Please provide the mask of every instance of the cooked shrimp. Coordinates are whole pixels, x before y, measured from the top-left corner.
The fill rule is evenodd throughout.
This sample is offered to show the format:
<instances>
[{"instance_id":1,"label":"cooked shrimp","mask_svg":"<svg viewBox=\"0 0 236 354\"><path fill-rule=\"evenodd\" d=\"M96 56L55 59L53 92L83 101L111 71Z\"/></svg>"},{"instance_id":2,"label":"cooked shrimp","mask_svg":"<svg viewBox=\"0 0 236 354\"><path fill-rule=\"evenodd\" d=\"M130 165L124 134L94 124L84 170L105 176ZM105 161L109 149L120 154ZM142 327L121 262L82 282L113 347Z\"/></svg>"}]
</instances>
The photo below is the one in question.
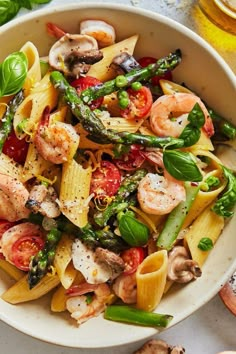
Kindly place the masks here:
<instances>
[{"instance_id":1,"label":"cooked shrimp","mask_svg":"<svg viewBox=\"0 0 236 354\"><path fill-rule=\"evenodd\" d=\"M42 184L38 184L40 185L34 185L30 191L28 201L27 199L26 205L28 209L32 210L32 212L36 213L40 213L45 216L49 218L55 218L59 216L61 212L59 207L57 203L57 194L55 190L52 186L47 187Z\"/></svg>"},{"instance_id":2,"label":"cooked shrimp","mask_svg":"<svg viewBox=\"0 0 236 354\"><path fill-rule=\"evenodd\" d=\"M136 277L135 273L131 274L122 274L115 279L113 286L113 290L116 295L120 298L121 298L123 302L129 304L136 303L137 297L137 288Z\"/></svg>"},{"instance_id":3,"label":"cooked shrimp","mask_svg":"<svg viewBox=\"0 0 236 354\"><path fill-rule=\"evenodd\" d=\"M107 23L101 20L85 20L80 23L80 33L83 34L88 35L96 39L100 48L101 48L114 44L116 35L115 36L115 31L113 27Z\"/></svg>"},{"instance_id":4,"label":"cooked shrimp","mask_svg":"<svg viewBox=\"0 0 236 354\"><path fill-rule=\"evenodd\" d=\"M147 213L157 215L162 215L170 213L181 201L185 200L186 196L185 189L182 182L175 179L164 169L164 177L157 174L149 173L142 179L139 185L138 190L138 200L142 210Z\"/></svg>"},{"instance_id":5,"label":"cooked shrimp","mask_svg":"<svg viewBox=\"0 0 236 354\"><path fill-rule=\"evenodd\" d=\"M17 221L28 216L30 212L25 206L27 200L29 195L29 193L25 186L21 182L14 178L10 176L0 173L0 218L12 222Z\"/></svg>"},{"instance_id":6,"label":"cooked shrimp","mask_svg":"<svg viewBox=\"0 0 236 354\"><path fill-rule=\"evenodd\" d=\"M171 95L164 95L160 97L153 103L150 116L150 122L153 132L160 136L166 136L179 137L182 131L188 122L187 118L189 113L193 108L196 103L198 103L203 111L205 118L205 123L203 128L209 137L214 134L214 129L212 121L206 108L200 98L193 94L183 93L176 93Z\"/></svg>"},{"instance_id":7,"label":"cooked shrimp","mask_svg":"<svg viewBox=\"0 0 236 354\"><path fill-rule=\"evenodd\" d=\"M82 295L69 297L66 303L67 310L71 313L71 317L77 320L78 324L80 324L92 318L97 316L102 313L105 309L107 301L111 292L109 286L105 283L101 284L94 285L88 284L87 290L86 287L83 289L83 293L94 291L91 303L90 301L89 303L86 295Z\"/></svg>"},{"instance_id":8,"label":"cooked shrimp","mask_svg":"<svg viewBox=\"0 0 236 354\"><path fill-rule=\"evenodd\" d=\"M31 237L39 237L43 239L44 236L43 233L38 225L33 224L29 222L25 222L14 226L9 229L3 233L1 240L1 250L7 261L13 264L14 264L13 259L14 255L12 251L12 247L15 242L22 237L30 236Z\"/></svg>"},{"instance_id":9,"label":"cooked shrimp","mask_svg":"<svg viewBox=\"0 0 236 354\"><path fill-rule=\"evenodd\" d=\"M65 35L66 33L63 29L53 23L50 22L46 24L46 27L48 34L58 39L59 39Z\"/></svg>"},{"instance_id":10,"label":"cooked shrimp","mask_svg":"<svg viewBox=\"0 0 236 354\"><path fill-rule=\"evenodd\" d=\"M79 137L76 132L73 126L69 124L61 122L56 122L49 125L50 114L49 109L47 106L44 111L36 133L34 138L34 142L37 149L41 156L46 160L51 162L55 164L60 164L65 162L72 158L78 146L79 142Z\"/></svg>"}]
</instances>

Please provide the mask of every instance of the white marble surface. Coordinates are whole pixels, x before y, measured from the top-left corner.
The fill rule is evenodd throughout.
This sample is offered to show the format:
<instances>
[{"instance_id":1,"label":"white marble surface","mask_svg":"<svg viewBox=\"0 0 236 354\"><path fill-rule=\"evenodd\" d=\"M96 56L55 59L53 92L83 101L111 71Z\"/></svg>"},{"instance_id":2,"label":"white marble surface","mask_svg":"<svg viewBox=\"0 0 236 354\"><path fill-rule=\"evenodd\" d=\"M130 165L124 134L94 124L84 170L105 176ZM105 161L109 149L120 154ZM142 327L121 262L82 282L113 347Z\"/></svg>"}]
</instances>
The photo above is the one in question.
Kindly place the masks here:
<instances>
[{"instance_id":1,"label":"white marble surface","mask_svg":"<svg viewBox=\"0 0 236 354\"><path fill-rule=\"evenodd\" d=\"M223 350L236 350L236 318L226 309L217 295L215 298L191 316L174 327L155 337L164 340L173 345L180 344L186 348L186 354L215 354ZM10 327L4 323L0 322L0 354L10 353L27 354L76 354L88 354L92 353L97 354L130 354L140 347L142 343L135 343L128 345L106 349L76 349L61 347L43 342L27 336ZM119 0L118 3L136 6L158 12L162 14L170 17L195 30L194 24L189 14L191 7L196 1L186 0ZM53 0L48 6L59 4L65 4L65 0ZM105 0L97 0L96 3L107 3L112 2ZM85 0L72 1L84 3L89 2ZM19 15L22 15L28 11L22 10ZM71 1L67 0L68 6ZM96 335L95 333L90 335Z\"/></svg>"}]
</instances>

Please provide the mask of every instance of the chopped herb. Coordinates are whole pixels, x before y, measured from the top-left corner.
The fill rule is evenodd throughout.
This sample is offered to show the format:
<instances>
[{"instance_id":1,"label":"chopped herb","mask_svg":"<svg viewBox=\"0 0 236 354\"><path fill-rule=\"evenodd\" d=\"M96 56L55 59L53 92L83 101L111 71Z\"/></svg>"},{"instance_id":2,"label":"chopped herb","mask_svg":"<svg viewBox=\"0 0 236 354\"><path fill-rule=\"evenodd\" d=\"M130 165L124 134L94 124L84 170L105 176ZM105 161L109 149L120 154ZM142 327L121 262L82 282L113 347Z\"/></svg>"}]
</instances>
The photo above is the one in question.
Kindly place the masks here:
<instances>
[{"instance_id":1,"label":"chopped herb","mask_svg":"<svg viewBox=\"0 0 236 354\"><path fill-rule=\"evenodd\" d=\"M206 237L204 237L199 241L198 248L201 249L203 251L207 251L212 249L213 247L213 242L210 238Z\"/></svg>"}]
</instances>

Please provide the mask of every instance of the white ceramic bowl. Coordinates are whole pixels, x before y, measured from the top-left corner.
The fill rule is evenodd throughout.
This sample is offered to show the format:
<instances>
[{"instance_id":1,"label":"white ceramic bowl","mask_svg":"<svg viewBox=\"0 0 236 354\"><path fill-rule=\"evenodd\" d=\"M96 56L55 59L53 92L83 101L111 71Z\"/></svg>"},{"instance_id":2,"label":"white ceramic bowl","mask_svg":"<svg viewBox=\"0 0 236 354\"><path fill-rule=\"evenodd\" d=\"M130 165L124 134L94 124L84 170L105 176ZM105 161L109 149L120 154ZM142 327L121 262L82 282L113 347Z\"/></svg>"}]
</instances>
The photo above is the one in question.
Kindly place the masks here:
<instances>
[{"instance_id":1,"label":"white ceramic bowl","mask_svg":"<svg viewBox=\"0 0 236 354\"><path fill-rule=\"evenodd\" d=\"M28 40L32 41L38 48L41 55L46 55L53 40L46 34L45 23L49 21L53 22L72 33L77 33L80 20L87 18L93 18L102 19L112 24L117 31L118 39L122 39L136 33L141 35L135 52L138 57L142 55L160 57L178 48L182 49L183 59L181 64L174 72L174 79L178 82L183 82L198 93L211 106L219 113L231 120L235 119L235 101L236 83L234 74L222 59L210 46L194 33L183 26L163 16L136 8L108 4L100 5L90 4L60 6L39 11L15 20L1 28L0 39L1 46L0 61L8 54L19 49ZM144 339L157 333L156 329L133 326L107 321L102 316L90 320L78 328L68 315L50 313L49 297L29 303L14 306L0 300L0 318L10 325L27 334L45 341L71 347L91 348L115 346ZM201 278L174 292L170 292L163 300L158 308L158 312L172 314L174 318L170 326L175 325L198 309L212 298L226 281L236 267L236 239L235 235L236 221L235 216L228 224L203 268L203 274ZM9 286L8 278L1 274L0 287L1 293Z\"/></svg>"}]
</instances>

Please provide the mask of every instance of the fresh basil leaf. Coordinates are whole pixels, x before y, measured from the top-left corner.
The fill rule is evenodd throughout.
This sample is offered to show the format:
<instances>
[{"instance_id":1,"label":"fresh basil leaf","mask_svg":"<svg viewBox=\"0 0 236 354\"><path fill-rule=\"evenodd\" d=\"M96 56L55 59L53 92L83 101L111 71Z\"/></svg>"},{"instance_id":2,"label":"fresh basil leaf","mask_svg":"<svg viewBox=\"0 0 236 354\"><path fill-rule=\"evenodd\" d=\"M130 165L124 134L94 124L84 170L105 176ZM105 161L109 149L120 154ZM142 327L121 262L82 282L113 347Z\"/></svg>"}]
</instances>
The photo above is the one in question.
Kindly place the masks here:
<instances>
[{"instance_id":1,"label":"fresh basil leaf","mask_svg":"<svg viewBox=\"0 0 236 354\"><path fill-rule=\"evenodd\" d=\"M121 236L129 245L133 247L142 246L146 244L148 240L149 234L149 230L147 226L139 221L133 217L125 214L120 218L119 223L119 228L121 235Z\"/></svg>"},{"instance_id":2,"label":"fresh basil leaf","mask_svg":"<svg viewBox=\"0 0 236 354\"><path fill-rule=\"evenodd\" d=\"M14 52L7 57L1 64L0 69L0 96L6 96L14 94L18 92L22 87L24 83L27 74L28 64L26 55L22 52Z\"/></svg>"},{"instance_id":3,"label":"fresh basil leaf","mask_svg":"<svg viewBox=\"0 0 236 354\"><path fill-rule=\"evenodd\" d=\"M10 0L1 0L0 3L0 25L2 25L6 23L16 16L20 8L20 4L16 1Z\"/></svg>"},{"instance_id":4,"label":"fresh basil leaf","mask_svg":"<svg viewBox=\"0 0 236 354\"><path fill-rule=\"evenodd\" d=\"M191 153L172 150L165 150L163 154L163 159L164 165L169 174L171 175L178 180L198 182L202 180L202 175Z\"/></svg>"},{"instance_id":5,"label":"fresh basil leaf","mask_svg":"<svg viewBox=\"0 0 236 354\"><path fill-rule=\"evenodd\" d=\"M190 123L184 128L184 129L179 137L179 138L184 140L184 146L187 147L191 146L195 144L196 144L199 139L201 135L201 130L198 128L194 126Z\"/></svg>"},{"instance_id":6,"label":"fresh basil leaf","mask_svg":"<svg viewBox=\"0 0 236 354\"><path fill-rule=\"evenodd\" d=\"M205 123L205 116L199 104L197 103L196 103L193 108L190 112L188 116L188 119L191 124L196 127L201 128Z\"/></svg>"},{"instance_id":7,"label":"fresh basil leaf","mask_svg":"<svg viewBox=\"0 0 236 354\"><path fill-rule=\"evenodd\" d=\"M228 179L228 183L227 184L226 189L221 197L217 200L212 209L215 213L222 216L227 218L232 216L234 213L232 209L233 209L236 203L236 178L232 171L224 166L222 164L223 173L224 171L224 176Z\"/></svg>"},{"instance_id":8,"label":"fresh basil leaf","mask_svg":"<svg viewBox=\"0 0 236 354\"><path fill-rule=\"evenodd\" d=\"M201 238L199 242L197 247L203 251L207 251L212 249L214 245L213 246L213 242L210 238L206 237L202 237L204 238Z\"/></svg>"},{"instance_id":9,"label":"fresh basil leaf","mask_svg":"<svg viewBox=\"0 0 236 354\"><path fill-rule=\"evenodd\" d=\"M19 2L20 6L29 10L33 9L32 8L32 1L30 0L19 0Z\"/></svg>"},{"instance_id":10,"label":"fresh basil leaf","mask_svg":"<svg viewBox=\"0 0 236 354\"><path fill-rule=\"evenodd\" d=\"M179 137L179 139L183 139L184 141L184 146L187 147L194 145L199 139L201 134L201 130L200 128L204 125L205 121L205 117L203 112L199 104L197 103L196 103L191 111L188 116L188 121L190 122L183 130Z\"/></svg>"}]
</instances>

